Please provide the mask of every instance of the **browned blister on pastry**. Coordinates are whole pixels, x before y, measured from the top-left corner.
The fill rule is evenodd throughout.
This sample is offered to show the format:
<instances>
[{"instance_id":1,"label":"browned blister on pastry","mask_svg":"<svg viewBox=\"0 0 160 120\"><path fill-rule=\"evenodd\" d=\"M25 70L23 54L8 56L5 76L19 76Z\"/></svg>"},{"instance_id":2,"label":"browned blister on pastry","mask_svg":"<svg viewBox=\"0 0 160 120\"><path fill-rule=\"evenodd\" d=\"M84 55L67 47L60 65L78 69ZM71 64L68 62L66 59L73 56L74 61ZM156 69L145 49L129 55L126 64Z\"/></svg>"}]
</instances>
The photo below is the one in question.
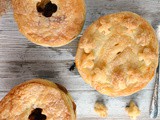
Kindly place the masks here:
<instances>
[{"instance_id":1,"label":"browned blister on pastry","mask_svg":"<svg viewBox=\"0 0 160 120\"><path fill-rule=\"evenodd\" d=\"M23 34L31 41L36 44L44 46L55 47L61 46L66 44L70 42L75 38L76 38L81 31L85 20L86 11L85 8L85 1L83 0L12 0L12 2L14 13L14 17L18 25L19 29L19 31Z\"/></svg>"},{"instance_id":2,"label":"browned blister on pastry","mask_svg":"<svg viewBox=\"0 0 160 120\"><path fill-rule=\"evenodd\" d=\"M40 79L36 79L25 82L13 88L0 102L0 120L76 120L76 106L73 100L66 89L62 86L57 84L55 84L46 80Z\"/></svg>"},{"instance_id":3,"label":"browned blister on pastry","mask_svg":"<svg viewBox=\"0 0 160 120\"><path fill-rule=\"evenodd\" d=\"M111 14L101 17L87 28L80 40L77 51L76 58L76 65L80 74L84 80L98 91L103 94L111 96L123 96L130 95L142 89L152 80L153 76L158 64L158 42L154 31L152 27L148 22L138 15L134 13L128 12L121 12L119 13Z\"/></svg>"}]
</instances>

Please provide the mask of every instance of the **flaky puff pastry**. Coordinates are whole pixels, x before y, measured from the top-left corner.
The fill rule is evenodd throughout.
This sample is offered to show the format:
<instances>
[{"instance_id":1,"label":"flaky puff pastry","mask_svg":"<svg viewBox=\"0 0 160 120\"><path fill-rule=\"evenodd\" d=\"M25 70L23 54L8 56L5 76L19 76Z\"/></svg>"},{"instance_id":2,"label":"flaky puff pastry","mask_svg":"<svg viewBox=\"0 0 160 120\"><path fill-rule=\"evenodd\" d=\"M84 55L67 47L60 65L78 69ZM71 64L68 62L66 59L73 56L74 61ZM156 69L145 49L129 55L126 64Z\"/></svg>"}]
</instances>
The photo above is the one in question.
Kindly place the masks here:
<instances>
[{"instance_id":1,"label":"flaky puff pastry","mask_svg":"<svg viewBox=\"0 0 160 120\"><path fill-rule=\"evenodd\" d=\"M13 88L0 102L0 120L50 120L76 120L76 106L71 97L67 91L63 86L56 84L53 83L46 80L40 79L35 79L27 82L25 82ZM46 119L44 119L44 116L46 116Z\"/></svg>"},{"instance_id":2,"label":"flaky puff pastry","mask_svg":"<svg viewBox=\"0 0 160 120\"><path fill-rule=\"evenodd\" d=\"M76 38L81 31L85 20L86 11L85 6L85 1L83 0L12 0L12 2L14 13L14 17L18 25L19 29L20 32L24 35L31 41L36 44L48 47L57 47L62 46L70 42L75 38Z\"/></svg>"},{"instance_id":3,"label":"flaky puff pastry","mask_svg":"<svg viewBox=\"0 0 160 120\"><path fill-rule=\"evenodd\" d=\"M134 13L130 12L121 12L119 13L111 14L101 17L87 28L85 32L81 38L78 47L76 57L76 65L80 74L84 80L98 91L103 94L116 97L119 96L125 96L130 95L142 89L152 80L153 76L158 64L158 42L154 30L148 22L138 15Z\"/></svg>"}]
</instances>

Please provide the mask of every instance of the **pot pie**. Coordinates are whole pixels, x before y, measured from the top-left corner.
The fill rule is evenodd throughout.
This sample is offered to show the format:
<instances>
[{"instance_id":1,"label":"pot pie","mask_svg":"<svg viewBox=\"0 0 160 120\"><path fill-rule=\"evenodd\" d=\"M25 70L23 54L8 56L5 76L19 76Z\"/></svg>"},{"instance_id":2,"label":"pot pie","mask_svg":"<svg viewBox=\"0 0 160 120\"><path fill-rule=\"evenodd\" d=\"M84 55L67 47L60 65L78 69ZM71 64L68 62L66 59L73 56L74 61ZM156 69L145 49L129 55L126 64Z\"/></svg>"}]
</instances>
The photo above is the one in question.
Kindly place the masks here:
<instances>
[{"instance_id":1,"label":"pot pie","mask_svg":"<svg viewBox=\"0 0 160 120\"><path fill-rule=\"evenodd\" d=\"M81 38L78 47L76 55L76 65L80 74L85 81L85 82L89 84L95 89L101 93L106 95L115 97L120 96L125 96L130 95L142 89L152 80L153 76L158 64L158 42L154 31L150 24L144 19L138 15L134 13L130 12L121 12L107 15L101 17L88 27Z\"/></svg>"},{"instance_id":2,"label":"pot pie","mask_svg":"<svg viewBox=\"0 0 160 120\"><path fill-rule=\"evenodd\" d=\"M14 17L18 25L19 29L20 32L24 35L32 42L36 44L48 47L57 47L62 46L70 42L75 38L76 38L81 31L85 20L86 11L85 6L85 1L83 0L12 0L12 2L14 13Z\"/></svg>"},{"instance_id":3,"label":"pot pie","mask_svg":"<svg viewBox=\"0 0 160 120\"><path fill-rule=\"evenodd\" d=\"M27 82L25 82L13 88L0 102L0 120L76 120L76 106L68 92L64 87L58 84L53 83L49 81L41 79L35 79Z\"/></svg>"}]
</instances>

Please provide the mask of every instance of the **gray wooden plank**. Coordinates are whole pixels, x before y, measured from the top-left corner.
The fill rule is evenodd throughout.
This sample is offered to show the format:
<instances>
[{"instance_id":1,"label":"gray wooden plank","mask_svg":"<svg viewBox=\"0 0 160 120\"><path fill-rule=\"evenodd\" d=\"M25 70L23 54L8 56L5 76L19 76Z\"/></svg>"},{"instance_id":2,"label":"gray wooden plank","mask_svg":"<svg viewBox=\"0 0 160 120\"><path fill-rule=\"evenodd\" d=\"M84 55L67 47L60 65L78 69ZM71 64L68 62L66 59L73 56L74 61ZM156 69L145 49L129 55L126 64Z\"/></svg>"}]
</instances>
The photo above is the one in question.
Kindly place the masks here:
<instances>
[{"instance_id":1,"label":"gray wooden plank","mask_svg":"<svg viewBox=\"0 0 160 120\"><path fill-rule=\"evenodd\" d=\"M48 59L51 54L56 56L51 59L61 60L64 59L69 59L73 60L76 52L77 45L78 39L75 40L68 45L63 47L55 48L51 50L48 48L41 47L33 44L27 40L24 36L19 33L16 23L14 22L12 9L11 11L9 12L0 19L0 44L1 42L0 51L1 51L0 58L4 59L21 60L21 55L26 54L23 52L28 51L32 51L32 52L31 56L28 52L29 55L25 58L22 59L34 59L40 56L39 55L46 56L40 59ZM86 0L87 11L87 15L85 24L83 30L84 31L88 25L89 25L100 16L110 13L122 11L130 11L135 12L139 14L145 18L156 28L156 26L159 22L160 18L159 14L160 4L159 0L109 0ZM11 56L12 56L11 58L7 57L5 57L5 51ZM61 53L63 54L58 54L57 51Z\"/></svg>"},{"instance_id":2,"label":"gray wooden plank","mask_svg":"<svg viewBox=\"0 0 160 120\"><path fill-rule=\"evenodd\" d=\"M98 118L100 119L95 113L93 109L95 101L99 100L100 102L102 99L108 108L108 115L109 113L108 119L115 119L119 120L119 118L124 119L128 119L127 113L126 113L124 109L127 104L128 104L131 99L135 101L139 107L140 111L141 109L141 114L139 118L136 120L148 120L149 118L149 108L151 95L152 91L148 90L144 90L131 96L125 97L113 98L101 95L95 91L89 91L87 92L83 91L79 92L80 91L75 92L71 92L71 94L76 102L77 104L77 109L78 117L81 118L87 118L87 117L91 119L92 118ZM160 116L158 116L158 119L160 119ZM159 104L159 108L160 110L160 106Z\"/></svg>"},{"instance_id":3,"label":"gray wooden plank","mask_svg":"<svg viewBox=\"0 0 160 120\"><path fill-rule=\"evenodd\" d=\"M107 120L125 120L130 119L125 111L125 108L128 104L131 99L135 101L141 111L141 115L136 119L139 120L150 120L149 117L149 109L151 94L152 91L148 90L144 90L131 96L125 97L113 98L102 95L95 91L69 91L75 102L77 106L77 114L78 120L100 120L100 118L94 111L94 104L97 100L99 101L103 101L108 108L108 115ZM6 93L2 92L4 93L0 93L0 99L2 99L2 98ZM157 120L160 119L160 116L158 116ZM159 108L160 110L160 106L159 104Z\"/></svg>"},{"instance_id":4,"label":"gray wooden plank","mask_svg":"<svg viewBox=\"0 0 160 120\"><path fill-rule=\"evenodd\" d=\"M70 90L92 90L89 85L85 84L85 83L79 75L77 71L75 70L71 72L72 71L69 71L70 66L73 64L73 61L7 61L9 62L4 61L2 62L1 60L0 65L0 91L7 91L16 85L27 80L35 78L45 78L53 81L57 83L63 84Z\"/></svg>"},{"instance_id":5,"label":"gray wooden plank","mask_svg":"<svg viewBox=\"0 0 160 120\"><path fill-rule=\"evenodd\" d=\"M73 62L76 52L78 41L81 35L75 40L69 44L65 46L57 48L47 48L36 45L28 41L24 36L19 33L16 23L14 22L12 9L7 14L0 18L0 90L5 92L0 92L0 99L7 93L5 91L9 91L12 87L20 83L33 78L38 77L42 78L46 78L50 80L61 84L71 91L71 94L75 100L77 105L78 120L101 120L93 111L94 102L98 99L104 99L105 103L109 108L109 115L108 120L128 120L127 114L124 112L124 108L129 101L133 99L137 102L139 106L142 111L141 115L137 120L150 120L148 114L149 106L154 80L143 90L133 95L127 97L113 98L108 97L104 96L93 90L90 86L86 84L79 75L77 71L70 72L68 69ZM110 13L122 11L131 11L139 14L145 18L156 28L160 20L160 0L86 0L87 10L87 15L85 24L83 30L84 31L88 25L89 25L100 16ZM157 120L160 120L159 115Z\"/></svg>"},{"instance_id":6,"label":"gray wooden plank","mask_svg":"<svg viewBox=\"0 0 160 120\"><path fill-rule=\"evenodd\" d=\"M131 11L137 13L147 19L153 26L157 23L160 18L159 13L160 5L160 1L158 0L84 0L86 1L87 11L86 21L84 27L85 30L86 28L86 27L99 17L103 15L115 12L126 11ZM2 18L1 21L2 25L0 25L0 28L3 28L3 30L15 31L19 30L17 28L16 22L15 24L13 17L13 13L11 9L7 14L3 16L3 20Z\"/></svg>"},{"instance_id":7,"label":"gray wooden plank","mask_svg":"<svg viewBox=\"0 0 160 120\"><path fill-rule=\"evenodd\" d=\"M69 45L58 48L50 48L39 46L34 44L29 41L17 31L2 31L4 30L0 31L0 60L21 60L74 60L74 57L76 53L77 44L78 44L79 37L74 41L70 44Z\"/></svg>"},{"instance_id":8,"label":"gray wooden plank","mask_svg":"<svg viewBox=\"0 0 160 120\"><path fill-rule=\"evenodd\" d=\"M64 85L70 90L94 90L87 84L86 84L80 76L76 68L74 71L69 71L70 66L74 63L74 61L68 60L59 61L51 60L40 60L36 59L38 60L34 60L16 61L1 61L0 59L0 91L7 91L11 89L14 86L20 83L30 79L37 78L45 78L50 80ZM153 84L154 80L152 80L148 86L143 89L153 89Z\"/></svg>"}]
</instances>

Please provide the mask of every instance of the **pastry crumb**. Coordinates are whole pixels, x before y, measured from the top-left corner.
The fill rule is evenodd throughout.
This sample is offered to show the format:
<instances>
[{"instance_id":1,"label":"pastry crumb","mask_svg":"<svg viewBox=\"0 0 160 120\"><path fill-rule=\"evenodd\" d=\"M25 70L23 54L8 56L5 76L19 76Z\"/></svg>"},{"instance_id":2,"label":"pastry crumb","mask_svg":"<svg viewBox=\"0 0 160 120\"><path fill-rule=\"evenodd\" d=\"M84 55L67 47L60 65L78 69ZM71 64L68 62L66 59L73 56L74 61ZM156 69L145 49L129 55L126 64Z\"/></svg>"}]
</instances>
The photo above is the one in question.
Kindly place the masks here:
<instances>
[{"instance_id":1,"label":"pastry crumb","mask_svg":"<svg viewBox=\"0 0 160 120\"><path fill-rule=\"evenodd\" d=\"M108 110L106 106L102 103L98 102L96 102L94 106L94 110L99 116L104 118L108 116L107 112Z\"/></svg>"},{"instance_id":2,"label":"pastry crumb","mask_svg":"<svg viewBox=\"0 0 160 120\"><path fill-rule=\"evenodd\" d=\"M131 100L128 107L126 107L126 111L128 112L128 115L131 119L136 120L136 118L140 115L140 111L137 105L136 107L136 104L134 103L135 102Z\"/></svg>"},{"instance_id":3,"label":"pastry crumb","mask_svg":"<svg viewBox=\"0 0 160 120\"><path fill-rule=\"evenodd\" d=\"M9 9L10 5L11 7L10 3L11 5L10 0L0 0L0 16L2 16L5 12L6 14L7 9Z\"/></svg>"}]
</instances>

